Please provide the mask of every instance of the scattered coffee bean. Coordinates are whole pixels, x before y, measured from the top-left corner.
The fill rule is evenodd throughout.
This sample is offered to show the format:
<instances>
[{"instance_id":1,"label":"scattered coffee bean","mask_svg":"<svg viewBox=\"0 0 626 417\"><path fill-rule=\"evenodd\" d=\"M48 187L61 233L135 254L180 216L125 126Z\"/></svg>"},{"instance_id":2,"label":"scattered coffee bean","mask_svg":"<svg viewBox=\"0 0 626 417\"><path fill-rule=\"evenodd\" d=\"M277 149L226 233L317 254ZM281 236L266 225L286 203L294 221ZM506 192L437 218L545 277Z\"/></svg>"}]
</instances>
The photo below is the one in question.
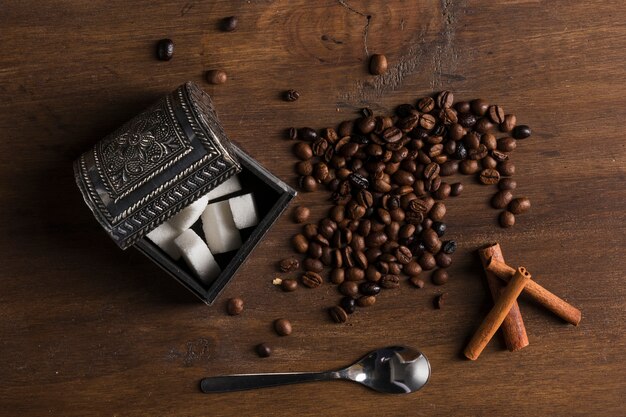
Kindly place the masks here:
<instances>
[{"instance_id":1,"label":"scattered coffee bean","mask_svg":"<svg viewBox=\"0 0 626 417\"><path fill-rule=\"evenodd\" d=\"M356 299L352 297L343 297L340 302L340 305L347 314L351 314L355 312L356 308Z\"/></svg>"},{"instance_id":2,"label":"scattered coffee bean","mask_svg":"<svg viewBox=\"0 0 626 417\"><path fill-rule=\"evenodd\" d=\"M339 287L339 291L344 295L350 297L354 297L358 295L358 286L357 282L353 281L344 281Z\"/></svg>"},{"instance_id":3,"label":"scattered coffee bean","mask_svg":"<svg viewBox=\"0 0 626 417\"><path fill-rule=\"evenodd\" d=\"M373 282L372 282L367 281L360 284L359 285L359 292L364 295L375 295L379 294L381 290L380 286Z\"/></svg>"},{"instance_id":4,"label":"scattered coffee bean","mask_svg":"<svg viewBox=\"0 0 626 417\"><path fill-rule=\"evenodd\" d=\"M315 130L309 127L304 127L299 129L298 130L298 138L305 141L313 142L318 139L319 136Z\"/></svg>"},{"instance_id":5,"label":"scattered coffee bean","mask_svg":"<svg viewBox=\"0 0 626 417\"><path fill-rule=\"evenodd\" d=\"M442 247L442 251L447 254L452 254L456 251L457 247L457 243L453 240L448 240L450 241L444 241Z\"/></svg>"},{"instance_id":6,"label":"scattered coffee bean","mask_svg":"<svg viewBox=\"0 0 626 417\"><path fill-rule=\"evenodd\" d=\"M308 143L302 142L298 142L294 145L293 149L294 155L300 159L304 161L311 159L313 156L313 152L311 147Z\"/></svg>"},{"instance_id":7,"label":"scattered coffee bean","mask_svg":"<svg viewBox=\"0 0 626 417\"><path fill-rule=\"evenodd\" d=\"M436 309L440 309L444 306L444 302L446 297L446 293L442 293L444 294L437 295L434 300L434 306Z\"/></svg>"},{"instance_id":8,"label":"scattered coffee bean","mask_svg":"<svg viewBox=\"0 0 626 417\"><path fill-rule=\"evenodd\" d=\"M498 125L504 122L504 118L505 116L504 111L501 106L493 105L489 107L488 112L489 117L493 123L498 124Z\"/></svg>"},{"instance_id":9,"label":"scattered coffee bean","mask_svg":"<svg viewBox=\"0 0 626 417\"><path fill-rule=\"evenodd\" d=\"M503 178L499 181L498 186L499 190L515 190L517 185L515 180L511 178Z\"/></svg>"},{"instance_id":10,"label":"scattered coffee bean","mask_svg":"<svg viewBox=\"0 0 626 417\"><path fill-rule=\"evenodd\" d=\"M318 185L318 184L314 177L309 175L300 178L299 183L300 188L305 191L308 192L312 192L316 190Z\"/></svg>"},{"instance_id":11,"label":"scattered coffee bean","mask_svg":"<svg viewBox=\"0 0 626 417\"><path fill-rule=\"evenodd\" d=\"M337 323L345 323L347 320L348 316L347 312L341 307L339 306L335 306L330 308L329 308L328 312L332 320Z\"/></svg>"},{"instance_id":12,"label":"scattered coffee bean","mask_svg":"<svg viewBox=\"0 0 626 417\"><path fill-rule=\"evenodd\" d=\"M475 99L470 102L471 110L475 115L480 116L484 116L487 112L489 108L489 104L484 100L480 99Z\"/></svg>"},{"instance_id":13,"label":"scattered coffee bean","mask_svg":"<svg viewBox=\"0 0 626 417\"><path fill-rule=\"evenodd\" d=\"M507 114L504 118L503 122L501 123L500 128L503 132L510 132L515 128L516 124L516 116L511 114Z\"/></svg>"},{"instance_id":14,"label":"scattered coffee bean","mask_svg":"<svg viewBox=\"0 0 626 417\"><path fill-rule=\"evenodd\" d=\"M459 182L458 182L451 185L451 190L450 195L455 197L460 195L462 193L463 189L463 184Z\"/></svg>"},{"instance_id":15,"label":"scattered coffee bean","mask_svg":"<svg viewBox=\"0 0 626 417\"><path fill-rule=\"evenodd\" d=\"M294 279L283 279L281 283L281 287L283 291L288 292L292 292L296 290L298 286L298 282Z\"/></svg>"},{"instance_id":16,"label":"scattered coffee bean","mask_svg":"<svg viewBox=\"0 0 626 417\"><path fill-rule=\"evenodd\" d=\"M232 298L228 300L227 309L229 315L240 315L244 308L244 303L242 299L238 298Z\"/></svg>"},{"instance_id":17,"label":"scattered coffee bean","mask_svg":"<svg viewBox=\"0 0 626 417\"><path fill-rule=\"evenodd\" d=\"M211 84L219 85L220 84L224 84L227 80L227 73L221 70L210 70L206 72L206 76L205 77L207 82Z\"/></svg>"},{"instance_id":18,"label":"scattered coffee bean","mask_svg":"<svg viewBox=\"0 0 626 417\"><path fill-rule=\"evenodd\" d=\"M435 259L437 264L440 268L445 268L449 267L452 263L452 259L451 255L446 253L442 251L440 251L435 255Z\"/></svg>"},{"instance_id":19,"label":"scattered coffee bean","mask_svg":"<svg viewBox=\"0 0 626 417\"><path fill-rule=\"evenodd\" d=\"M368 307L373 305L376 301L376 297L372 295L368 296L363 296L359 297L356 302L359 307Z\"/></svg>"},{"instance_id":20,"label":"scattered coffee bean","mask_svg":"<svg viewBox=\"0 0 626 417\"><path fill-rule=\"evenodd\" d=\"M292 102L298 100L300 96L299 92L293 89L289 89L291 90L288 90L283 93L283 97L285 101Z\"/></svg>"},{"instance_id":21,"label":"scattered coffee bean","mask_svg":"<svg viewBox=\"0 0 626 417\"><path fill-rule=\"evenodd\" d=\"M511 137L505 137L498 140L497 141L497 149L503 152L507 152L508 153L513 151L516 149L517 143L515 139Z\"/></svg>"},{"instance_id":22,"label":"scattered coffee bean","mask_svg":"<svg viewBox=\"0 0 626 417\"><path fill-rule=\"evenodd\" d=\"M499 222L501 226L501 227L506 228L512 227L515 223L515 215L509 211L504 210L500 215L499 218Z\"/></svg>"},{"instance_id":23,"label":"scattered coffee bean","mask_svg":"<svg viewBox=\"0 0 626 417\"><path fill-rule=\"evenodd\" d=\"M295 270L299 268L300 267L300 263L298 259L294 257L287 257L289 258L285 258L279 262L279 268L281 272L290 272Z\"/></svg>"},{"instance_id":24,"label":"scattered coffee bean","mask_svg":"<svg viewBox=\"0 0 626 417\"><path fill-rule=\"evenodd\" d=\"M437 269L432 273L431 277L431 281L436 285L444 285L448 280L448 274L446 270L444 269Z\"/></svg>"},{"instance_id":25,"label":"scattered coffee bean","mask_svg":"<svg viewBox=\"0 0 626 417\"><path fill-rule=\"evenodd\" d=\"M322 277L316 272L310 271L308 271L303 274L302 274L301 278L302 284L309 288L316 288L322 285L323 281Z\"/></svg>"},{"instance_id":26,"label":"scattered coffee bean","mask_svg":"<svg viewBox=\"0 0 626 417\"><path fill-rule=\"evenodd\" d=\"M380 280L380 285L382 288L389 289L399 288L400 284L400 277L397 275L389 274L385 274Z\"/></svg>"},{"instance_id":27,"label":"scattered coffee bean","mask_svg":"<svg viewBox=\"0 0 626 417\"><path fill-rule=\"evenodd\" d=\"M224 18L220 23L221 30L227 32L231 32L236 30L238 23L238 18L235 16L231 16Z\"/></svg>"},{"instance_id":28,"label":"scattered coffee bean","mask_svg":"<svg viewBox=\"0 0 626 417\"><path fill-rule=\"evenodd\" d=\"M308 219L310 215L310 209L304 206L299 206L295 208L293 217L295 222L298 223L305 223Z\"/></svg>"},{"instance_id":29,"label":"scattered coffee bean","mask_svg":"<svg viewBox=\"0 0 626 417\"><path fill-rule=\"evenodd\" d=\"M303 262L302 266L305 271L317 273L318 274L323 271L324 267L323 263L319 259L313 258L306 258ZM311 244L310 248L314 245L312 244ZM320 252L320 256L321 258L321 254ZM321 248L320 251L321 253Z\"/></svg>"},{"instance_id":30,"label":"scattered coffee bean","mask_svg":"<svg viewBox=\"0 0 626 417\"><path fill-rule=\"evenodd\" d=\"M512 161L508 160L504 160L506 161L499 162L497 169L501 174L503 176L510 176L514 175L515 171L515 166Z\"/></svg>"},{"instance_id":31,"label":"scattered coffee bean","mask_svg":"<svg viewBox=\"0 0 626 417\"><path fill-rule=\"evenodd\" d=\"M374 75L379 75L383 74L387 71L388 65L385 55L379 54L373 54L370 59L370 66L369 64L370 73Z\"/></svg>"},{"instance_id":32,"label":"scattered coffee bean","mask_svg":"<svg viewBox=\"0 0 626 417\"><path fill-rule=\"evenodd\" d=\"M272 349L266 343L262 343L255 346L255 351L259 357L265 358L270 356L272 352Z\"/></svg>"},{"instance_id":33,"label":"scattered coffee bean","mask_svg":"<svg viewBox=\"0 0 626 417\"><path fill-rule=\"evenodd\" d=\"M532 133L530 127L526 125L518 125L520 126L516 126L513 130L513 137L517 139L523 139L527 138L532 135L530 134Z\"/></svg>"},{"instance_id":34,"label":"scattered coffee bean","mask_svg":"<svg viewBox=\"0 0 626 417\"><path fill-rule=\"evenodd\" d=\"M162 61L168 61L172 59L174 52L174 42L170 39L161 39L157 44L157 58Z\"/></svg>"},{"instance_id":35,"label":"scattered coffee bean","mask_svg":"<svg viewBox=\"0 0 626 417\"><path fill-rule=\"evenodd\" d=\"M309 243L306 237L302 234L296 234L292 239L292 244L296 252L301 253L306 253L308 249L309 245Z\"/></svg>"},{"instance_id":36,"label":"scattered coffee bean","mask_svg":"<svg viewBox=\"0 0 626 417\"><path fill-rule=\"evenodd\" d=\"M442 91L437 95L436 100L437 107L441 108L439 109L444 109L449 108L452 106L454 98L453 94L449 91Z\"/></svg>"},{"instance_id":37,"label":"scattered coffee bean","mask_svg":"<svg viewBox=\"0 0 626 417\"><path fill-rule=\"evenodd\" d=\"M443 236L444 235L447 228L446 224L442 222L434 222L432 226L431 225L432 230L434 230L439 237Z\"/></svg>"},{"instance_id":38,"label":"scattered coffee bean","mask_svg":"<svg viewBox=\"0 0 626 417\"><path fill-rule=\"evenodd\" d=\"M513 198L513 194L508 190L501 190L494 195L491 201L492 208L501 209L506 208Z\"/></svg>"},{"instance_id":39,"label":"scattered coffee bean","mask_svg":"<svg viewBox=\"0 0 626 417\"><path fill-rule=\"evenodd\" d=\"M274 328L277 334L281 336L286 336L291 334L292 332L292 325L287 319L281 318L274 321Z\"/></svg>"},{"instance_id":40,"label":"scattered coffee bean","mask_svg":"<svg viewBox=\"0 0 626 417\"><path fill-rule=\"evenodd\" d=\"M497 184L500 180L500 173L495 169L484 169L480 174L479 179L482 184L489 185Z\"/></svg>"},{"instance_id":41,"label":"scattered coffee bean","mask_svg":"<svg viewBox=\"0 0 626 417\"><path fill-rule=\"evenodd\" d=\"M509 204L508 210L513 214L517 215L525 212L529 210L531 206L530 200L525 197L521 197L512 200Z\"/></svg>"},{"instance_id":42,"label":"scattered coffee bean","mask_svg":"<svg viewBox=\"0 0 626 417\"><path fill-rule=\"evenodd\" d=\"M418 288L422 288L425 286L425 282L421 279L416 276L414 276L410 278L410 282L416 287Z\"/></svg>"}]
</instances>

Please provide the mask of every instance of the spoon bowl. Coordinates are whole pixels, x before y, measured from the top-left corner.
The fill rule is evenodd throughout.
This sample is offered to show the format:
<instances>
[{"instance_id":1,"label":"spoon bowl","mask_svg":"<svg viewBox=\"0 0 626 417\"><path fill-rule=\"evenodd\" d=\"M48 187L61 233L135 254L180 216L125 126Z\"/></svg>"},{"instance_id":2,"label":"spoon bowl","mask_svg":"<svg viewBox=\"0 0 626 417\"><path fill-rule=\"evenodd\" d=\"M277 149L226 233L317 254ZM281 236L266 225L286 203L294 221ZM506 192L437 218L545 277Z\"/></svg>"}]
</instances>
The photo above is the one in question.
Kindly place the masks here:
<instances>
[{"instance_id":1,"label":"spoon bowl","mask_svg":"<svg viewBox=\"0 0 626 417\"><path fill-rule=\"evenodd\" d=\"M206 393L227 392L297 383L342 379L354 381L382 393L402 394L414 392L421 388L428 382L431 370L429 361L420 351L402 346L390 346L371 352L352 365L339 370L323 372L248 374L242 374L204 378L200 384L201 390Z\"/></svg>"}]
</instances>

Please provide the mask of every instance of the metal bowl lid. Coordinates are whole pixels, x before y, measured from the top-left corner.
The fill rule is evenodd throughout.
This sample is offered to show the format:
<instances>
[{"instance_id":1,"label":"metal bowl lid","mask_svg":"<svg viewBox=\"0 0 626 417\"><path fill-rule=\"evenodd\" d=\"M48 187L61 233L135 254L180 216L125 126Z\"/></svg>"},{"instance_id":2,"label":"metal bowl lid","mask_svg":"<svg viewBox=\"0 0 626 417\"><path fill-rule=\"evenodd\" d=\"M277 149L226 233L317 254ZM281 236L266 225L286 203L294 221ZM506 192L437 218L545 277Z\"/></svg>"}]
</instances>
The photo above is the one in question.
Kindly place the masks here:
<instances>
[{"instance_id":1,"label":"metal bowl lid","mask_svg":"<svg viewBox=\"0 0 626 417\"><path fill-rule=\"evenodd\" d=\"M96 218L118 246L125 250L160 224L227 179L240 171L241 167L221 126L209 96L194 83L187 82L99 142L74 162L75 179L84 199Z\"/></svg>"}]
</instances>

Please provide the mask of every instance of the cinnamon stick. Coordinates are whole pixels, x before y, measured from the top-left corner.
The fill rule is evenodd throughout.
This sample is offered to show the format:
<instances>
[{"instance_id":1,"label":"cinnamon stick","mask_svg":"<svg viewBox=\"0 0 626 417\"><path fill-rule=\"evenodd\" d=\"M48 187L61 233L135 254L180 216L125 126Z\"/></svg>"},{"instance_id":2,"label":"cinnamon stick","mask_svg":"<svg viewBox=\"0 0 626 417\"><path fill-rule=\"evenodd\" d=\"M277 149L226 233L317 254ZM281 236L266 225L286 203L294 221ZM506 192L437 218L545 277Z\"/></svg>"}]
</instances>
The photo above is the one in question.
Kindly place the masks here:
<instances>
[{"instance_id":1,"label":"cinnamon stick","mask_svg":"<svg viewBox=\"0 0 626 417\"><path fill-rule=\"evenodd\" d=\"M526 285L524 292L527 296L567 322L577 326L581 319L581 311L557 296L540 285L531 279ZM510 267L505 263L495 258L490 258L485 265L486 270L492 273L507 283L515 273L515 269Z\"/></svg>"},{"instance_id":2,"label":"cinnamon stick","mask_svg":"<svg viewBox=\"0 0 626 417\"><path fill-rule=\"evenodd\" d=\"M505 342L509 351L516 351L526 347L529 343L526 331L520 310L515 301L501 327ZM494 304L496 302L505 286L503 282L493 273L486 270L486 266L489 259L493 259L504 262L504 258L499 244L495 243L478 251L480 257L486 274L487 280Z\"/></svg>"},{"instance_id":3,"label":"cinnamon stick","mask_svg":"<svg viewBox=\"0 0 626 417\"><path fill-rule=\"evenodd\" d=\"M479 356L505 319L511 308L531 277L524 267L519 267L496 301L493 307L485 318L465 349L464 354L468 359L476 360Z\"/></svg>"}]
</instances>

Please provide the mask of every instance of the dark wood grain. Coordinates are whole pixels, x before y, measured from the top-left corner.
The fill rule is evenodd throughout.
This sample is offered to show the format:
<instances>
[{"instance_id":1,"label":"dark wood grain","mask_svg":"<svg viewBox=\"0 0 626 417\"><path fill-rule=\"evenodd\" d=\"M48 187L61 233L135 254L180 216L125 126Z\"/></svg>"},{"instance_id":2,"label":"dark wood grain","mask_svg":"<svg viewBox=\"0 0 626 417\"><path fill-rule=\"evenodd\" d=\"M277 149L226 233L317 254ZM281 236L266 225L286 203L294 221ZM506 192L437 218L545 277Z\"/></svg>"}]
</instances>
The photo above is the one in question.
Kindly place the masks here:
<instances>
[{"instance_id":1,"label":"dark wood grain","mask_svg":"<svg viewBox=\"0 0 626 417\"><path fill-rule=\"evenodd\" d=\"M624 284L626 233L626 145L623 128L626 117L626 11L622 1L338 1L68 1L26 1L5 3L0 10L0 196L2 214L0 218L0 414L9 416L252 415L623 415L626 395L626 290ZM272 287L277 256L289 254L288 239L298 228L284 215L214 306L206 308L136 251L119 251L94 221L74 185L71 161L85 149L163 94L189 79L201 83L204 70L222 68L230 75L226 85L204 87L213 97L228 135L282 179L295 184L289 143L281 138L287 126L325 127L355 116L355 110L366 105L380 113L445 87L463 99L482 97L499 104L535 129L532 138L519 144L516 154L518 194L530 197L534 206L510 231L497 228L497 212L487 208L490 191L467 179L464 195L448 203L448 235L461 243L446 287L402 288L394 295L385 292L375 306L352 317L348 326L329 323L324 310L339 298L332 287L284 294ZM220 395L200 395L197 382L204 376L230 373L322 370L347 364L373 348L398 343L419 347L430 357L433 378L422 392L408 396L384 396L347 382L322 383ZM566 325L530 302L519 300L531 345L516 353L507 352L501 339L493 340L476 363L461 359L462 348L491 305L476 248L493 241L499 241L511 267L523 263L545 286L583 311L580 327ZM390 72L377 78L367 74L367 53L386 53ZM154 43L165 36L174 39L177 48L172 62L154 60ZM281 339L270 330L273 318L290 317L295 333ZM246 311L236 318L224 314L224 301L234 295L246 300ZM239 15L240 27L231 34L216 30L220 17ZM313 194L297 197L319 217L328 206ZM275 346L269 359L257 359L252 347L261 341ZM302 97L292 104L280 100L281 91L297 88ZM448 294L444 309L433 310L432 297L443 290Z\"/></svg>"}]
</instances>

